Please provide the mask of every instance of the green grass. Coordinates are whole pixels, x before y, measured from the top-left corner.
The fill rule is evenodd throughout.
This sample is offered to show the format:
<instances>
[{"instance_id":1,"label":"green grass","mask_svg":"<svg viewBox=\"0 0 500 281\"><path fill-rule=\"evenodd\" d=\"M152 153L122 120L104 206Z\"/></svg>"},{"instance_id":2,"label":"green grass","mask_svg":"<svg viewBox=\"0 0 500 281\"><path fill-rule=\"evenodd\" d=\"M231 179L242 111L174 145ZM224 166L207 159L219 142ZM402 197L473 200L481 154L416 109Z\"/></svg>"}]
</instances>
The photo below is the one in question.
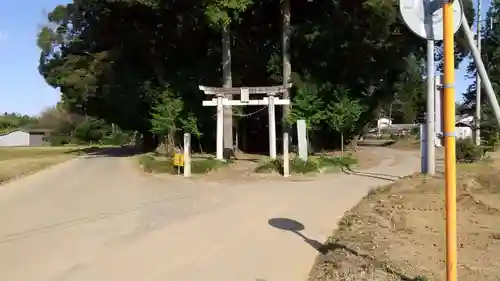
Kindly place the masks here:
<instances>
[{"instance_id":1,"label":"green grass","mask_svg":"<svg viewBox=\"0 0 500 281\"><path fill-rule=\"evenodd\" d=\"M346 156L339 156L335 157L327 156L310 156L307 161L305 161L297 157L290 160L290 173L302 174L317 173L323 172L324 173L340 171L342 167L350 167L357 164L357 159L350 155ZM282 174L283 172L283 159L279 158L274 160L268 158L261 161L254 171L258 173L267 173L276 172Z\"/></svg>"},{"instance_id":2,"label":"green grass","mask_svg":"<svg viewBox=\"0 0 500 281\"><path fill-rule=\"evenodd\" d=\"M63 162L80 155L83 155L105 149L104 147L72 146L70 147L0 147L0 184L9 180L34 173L38 171Z\"/></svg>"},{"instance_id":3,"label":"green grass","mask_svg":"<svg viewBox=\"0 0 500 281\"><path fill-rule=\"evenodd\" d=\"M140 156L139 161L145 172L152 173L159 173L178 174L178 168L172 164L172 158L162 157L156 157L150 154L147 154ZM191 164L191 174L205 174L217 170L231 163L229 162L225 162L212 158L205 159L192 159Z\"/></svg>"},{"instance_id":4,"label":"green grass","mask_svg":"<svg viewBox=\"0 0 500 281\"><path fill-rule=\"evenodd\" d=\"M108 147L100 146L62 146L60 147L44 146L42 147L0 147L0 161L22 158L41 158L61 155L66 154L81 155L96 152L103 149L105 149Z\"/></svg>"}]
</instances>

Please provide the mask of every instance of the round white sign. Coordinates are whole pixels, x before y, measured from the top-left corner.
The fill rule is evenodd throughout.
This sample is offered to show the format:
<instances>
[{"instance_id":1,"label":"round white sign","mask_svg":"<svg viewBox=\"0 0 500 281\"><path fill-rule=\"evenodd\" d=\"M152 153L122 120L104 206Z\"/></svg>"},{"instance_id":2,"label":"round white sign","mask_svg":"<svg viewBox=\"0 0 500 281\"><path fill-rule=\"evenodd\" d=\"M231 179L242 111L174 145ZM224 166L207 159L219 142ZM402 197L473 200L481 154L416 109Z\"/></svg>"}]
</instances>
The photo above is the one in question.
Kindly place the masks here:
<instances>
[{"instance_id":1,"label":"round white sign","mask_svg":"<svg viewBox=\"0 0 500 281\"><path fill-rule=\"evenodd\" d=\"M400 0L399 5L400 11L405 23L411 31L412 30L417 35L428 40L443 40L443 0ZM452 5L454 14L453 17L454 32L456 33L460 27L462 22L462 5L460 0L455 0Z\"/></svg>"}]
</instances>

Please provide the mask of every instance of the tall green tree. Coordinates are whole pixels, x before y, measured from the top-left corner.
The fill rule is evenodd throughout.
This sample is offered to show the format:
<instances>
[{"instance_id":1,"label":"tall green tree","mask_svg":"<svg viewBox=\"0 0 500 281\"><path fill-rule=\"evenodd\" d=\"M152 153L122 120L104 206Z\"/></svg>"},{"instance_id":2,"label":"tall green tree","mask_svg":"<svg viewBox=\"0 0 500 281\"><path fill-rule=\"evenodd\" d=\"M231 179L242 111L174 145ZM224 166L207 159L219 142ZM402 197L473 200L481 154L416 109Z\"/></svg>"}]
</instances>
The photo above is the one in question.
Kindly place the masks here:
<instances>
[{"instance_id":1,"label":"tall green tree","mask_svg":"<svg viewBox=\"0 0 500 281\"><path fill-rule=\"evenodd\" d=\"M363 111L362 105L356 100L349 98L347 89L340 89L336 92L339 94L340 98L339 100L331 102L328 105L326 109L326 123L333 129L340 133L341 138L340 142L341 146L341 152L344 153L344 135L351 133L354 128L354 126L358 121Z\"/></svg>"},{"instance_id":2,"label":"tall green tree","mask_svg":"<svg viewBox=\"0 0 500 281\"><path fill-rule=\"evenodd\" d=\"M165 145L165 151L169 154L173 153L175 146L175 139L176 133L179 129L181 124L179 118L183 109L183 101L174 96L168 89L163 91L159 100L153 107L153 110L151 122L152 126L151 131L163 138L161 143Z\"/></svg>"},{"instance_id":3,"label":"tall green tree","mask_svg":"<svg viewBox=\"0 0 500 281\"><path fill-rule=\"evenodd\" d=\"M201 0L185 1L163 0L73 0L70 4L58 6L48 14L47 22L37 37L41 52L39 70L49 85L61 89L63 102L71 113L103 119L108 124L116 124L125 130L138 130L145 138L147 147L155 148L158 143L151 120L156 112L155 108L162 98L161 91L167 86L184 105L182 115L194 114L208 147L214 147L215 122L213 109L202 107L203 93L198 90L198 85L218 85L223 74L221 59L226 50L231 50L231 80L238 85L255 86L282 83L283 65L281 61L282 27L279 23L281 18L281 0ZM365 0L341 1L316 1L290 0L290 7L293 14L290 36L291 43L290 60L294 65L294 76L314 85L316 89L314 104L320 113L326 104L341 98L332 94L341 86L349 90L348 97L363 106L363 110L353 132L358 133L370 121L378 108L393 101L402 74L409 70L407 58L413 55L419 61L425 54L424 41L412 34L401 20L396 1ZM318 138L329 139L329 126L324 120L314 124ZM221 40L222 24L230 24L229 48L223 47ZM308 97L295 97L302 91L298 85L292 91L295 105ZM254 114L248 122L258 122L259 114Z\"/></svg>"}]
</instances>

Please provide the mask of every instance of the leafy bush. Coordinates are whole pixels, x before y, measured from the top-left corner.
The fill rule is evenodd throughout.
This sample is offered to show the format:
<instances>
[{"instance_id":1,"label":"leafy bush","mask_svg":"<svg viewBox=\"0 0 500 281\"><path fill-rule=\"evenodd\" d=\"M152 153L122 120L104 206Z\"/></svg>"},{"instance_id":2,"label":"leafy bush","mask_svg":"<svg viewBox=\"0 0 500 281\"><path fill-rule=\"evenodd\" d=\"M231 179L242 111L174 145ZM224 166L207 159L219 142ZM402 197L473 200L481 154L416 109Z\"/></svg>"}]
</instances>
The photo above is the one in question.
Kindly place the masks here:
<instances>
[{"instance_id":1,"label":"leafy bush","mask_svg":"<svg viewBox=\"0 0 500 281\"><path fill-rule=\"evenodd\" d=\"M179 170L176 166L173 165L172 158L156 157L150 154L140 156L140 163L145 171L151 173L164 173L177 174ZM210 172L218 169L230 163L221 161L211 158L209 159L196 159L192 161L191 166L191 172L194 174L202 174ZM182 172L182 166L181 169Z\"/></svg>"},{"instance_id":2,"label":"leafy bush","mask_svg":"<svg viewBox=\"0 0 500 281\"><path fill-rule=\"evenodd\" d=\"M158 159L151 155L142 155L140 158L140 163L145 171L151 173L167 173L176 174L177 172L177 168L173 166L172 161L169 159Z\"/></svg>"},{"instance_id":3,"label":"leafy bush","mask_svg":"<svg viewBox=\"0 0 500 281\"><path fill-rule=\"evenodd\" d=\"M283 172L283 160L282 158L274 159L267 158L262 161L261 161L257 167L256 166L255 172L260 173L267 173L276 172L282 174Z\"/></svg>"},{"instance_id":4,"label":"leafy bush","mask_svg":"<svg viewBox=\"0 0 500 281\"><path fill-rule=\"evenodd\" d=\"M66 145L71 143L71 137L65 136L51 136L46 138L47 139L45 140L49 142L51 146L61 146Z\"/></svg>"},{"instance_id":5,"label":"leafy bush","mask_svg":"<svg viewBox=\"0 0 500 281\"><path fill-rule=\"evenodd\" d=\"M332 166L348 167L354 165L358 163L356 158L355 158L351 155L346 155L348 156L331 157L323 156L319 157L320 165L320 166L324 167L325 166Z\"/></svg>"},{"instance_id":6,"label":"leafy bush","mask_svg":"<svg viewBox=\"0 0 500 281\"><path fill-rule=\"evenodd\" d=\"M456 156L457 162L464 163L474 163L482 159L484 155L484 148L480 146L476 146L471 138L467 138L465 139L458 139L456 143Z\"/></svg>"},{"instance_id":7,"label":"leafy bush","mask_svg":"<svg viewBox=\"0 0 500 281\"><path fill-rule=\"evenodd\" d=\"M226 162L222 161L212 158L208 159L203 159L193 160L191 164L191 172L194 174L202 174L207 173L211 171L214 171L224 166L229 164L231 162Z\"/></svg>"},{"instance_id":8,"label":"leafy bush","mask_svg":"<svg viewBox=\"0 0 500 281\"><path fill-rule=\"evenodd\" d=\"M348 167L352 165L357 164L357 160L350 155L347 156L335 157L322 156L318 157L309 157L307 161L301 160L303 159L297 157L291 159L290 164L290 172L293 173L303 174L321 172L325 171L328 172L334 170L338 171L342 167ZM268 158L264 160L256 167L255 172L260 173L268 173L275 172L283 174L283 167L284 163L282 158L274 159L270 159Z\"/></svg>"},{"instance_id":9,"label":"leafy bush","mask_svg":"<svg viewBox=\"0 0 500 281\"><path fill-rule=\"evenodd\" d=\"M293 158L290 164L290 171L293 173L299 173L304 174L314 172L319 172L321 165L320 167L321 162L316 159L311 157L306 161L305 161L300 158Z\"/></svg>"},{"instance_id":10,"label":"leafy bush","mask_svg":"<svg viewBox=\"0 0 500 281\"><path fill-rule=\"evenodd\" d=\"M108 145L122 145L127 144L130 140L130 138L128 134L120 132L115 132L103 137L102 142L103 144Z\"/></svg>"}]
</instances>

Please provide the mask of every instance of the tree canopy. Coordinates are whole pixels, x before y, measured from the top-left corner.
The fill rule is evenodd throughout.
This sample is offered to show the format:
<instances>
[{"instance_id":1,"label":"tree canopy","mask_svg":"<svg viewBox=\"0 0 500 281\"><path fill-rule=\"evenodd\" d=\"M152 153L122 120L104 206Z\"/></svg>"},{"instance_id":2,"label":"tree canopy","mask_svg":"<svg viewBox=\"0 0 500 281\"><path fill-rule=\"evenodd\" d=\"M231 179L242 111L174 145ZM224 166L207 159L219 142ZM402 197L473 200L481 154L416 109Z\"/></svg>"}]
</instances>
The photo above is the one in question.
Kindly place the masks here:
<instances>
[{"instance_id":1,"label":"tree canopy","mask_svg":"<svg viewBox=\"0 0 500 281\"><path fill-rule=\"evenodd\" d=\"M168 90L170 99L180 99L179 118L196 118L198 136L204 136L204 141L213 146L215 121L213 109L202 107L203 93L198 90L198 85L220 86L222 74L221 58L222 52L220 26L227 25L231 29L232 74L233 86L259 86L280 84L282 79L281 44L281 19L280 0L74 0L70 4L58 6L47 15L47 22L38 35L38 44L41 49L39 70L49 84L60 89L62 93L62 101L70 111L102 119L126 129L136 130L149 137L158 132L161 108L157 104L167 102L163 93ZM423 60L425 53L425 41L413 35L403 23L398 10L398 1L372 0L322 1L290 0L292 15L291 59L294 81L292 115L299 117L309 96L302 94L308 92L315 95L314 110L320 115L328 116L328 105L339 101L348 100L354 102L362 111L352 125L351 135L360 132L378 111L398 98L402 99L412 113L422 106ZM321 132L319 138L341 133L323 120L315 120L315 129ZM262 122L258 114L240 122ZM464 57L466 50L459 47L459 57ZM469 2L466 13L472 14Z\"/></svg>"}]
</instances>

